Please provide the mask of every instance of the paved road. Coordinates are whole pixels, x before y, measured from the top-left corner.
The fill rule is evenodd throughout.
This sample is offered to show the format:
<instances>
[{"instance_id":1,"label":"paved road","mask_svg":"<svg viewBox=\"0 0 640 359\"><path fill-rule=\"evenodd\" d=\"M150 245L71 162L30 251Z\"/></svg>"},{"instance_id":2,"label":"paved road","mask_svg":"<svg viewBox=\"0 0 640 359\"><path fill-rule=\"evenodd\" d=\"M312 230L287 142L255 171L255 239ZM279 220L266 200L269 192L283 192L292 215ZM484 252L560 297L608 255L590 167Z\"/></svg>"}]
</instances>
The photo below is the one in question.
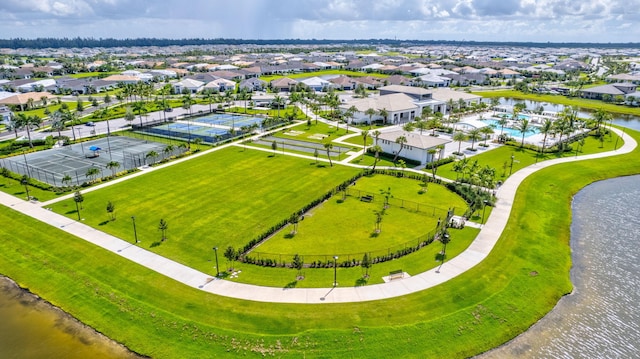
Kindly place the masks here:
<instances>
[{"instance_id":1,"label":"paved road","mask_svg":"<svg viewBox=\"0 0 640 359\"><path fill-rule=\"evenodd\" d=\"M209 274L198 271L141 248L135 245L48 210L44 207L48 204L27 202L0 191L0 203L103 248L189 286L218 295L247 300L263 302L320 304L325 303L342 303L377 300L397 297L424 290L445 282L472 268L486 258L496 244L506 225L517 189L522 181L532 173L555 164L617 155L631 152L638 145L632 137L626 135L624 145L616 151L583 156L557 159L538 163L517 171L505 181L498 191L498 198L496 206L472 244L461 254L444 263L441 267L408 277L381 284L357 287L313 288L293 288L289 289L257 286L216 279ZM222 147L200 153L203 155ZM623 132L614 129L620 136ZM159 170L161 165L150 170ZM135 175L143 175L144 171ZM131 177L126 177L120 180L125 180Z\"/></svg>"}]
</instances>

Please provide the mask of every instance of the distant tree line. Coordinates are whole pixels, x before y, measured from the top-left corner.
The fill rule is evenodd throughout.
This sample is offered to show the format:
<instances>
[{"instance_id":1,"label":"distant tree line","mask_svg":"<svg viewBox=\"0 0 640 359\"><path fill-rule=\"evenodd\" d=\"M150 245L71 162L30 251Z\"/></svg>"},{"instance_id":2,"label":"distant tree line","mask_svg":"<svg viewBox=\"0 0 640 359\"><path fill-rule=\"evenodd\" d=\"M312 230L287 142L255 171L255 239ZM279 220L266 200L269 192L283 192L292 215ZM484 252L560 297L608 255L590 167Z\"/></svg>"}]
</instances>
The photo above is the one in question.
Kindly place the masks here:
<instances>
[{"instance_id":1,"label":"distant tree line","mask_svg":"<svg viewBox=\"0 0 640 359\"><path fill-rule=\"evenodd\" d=\"M125 39L81 37L71 38L40 38L30 39L22 38L0 39L0 48L9 48L13 49L22 48L79 48L106 47L156 46L205 45L324 45L378 45L401 46L445 45L458 46L511 46L534 47L569 47L578 48L587 47L610 48L636 48L640 46L640 42L632 43L585 43L569 42L565 43L549 42L542 43L536 42L506 42L486 41L482 42L472 41L442 40L413 40L379 39L335 40L327 39L238 39L216 38L211 39L199 38L170 39L164 38L129 38Z\"/></svg>"}]
</instances>

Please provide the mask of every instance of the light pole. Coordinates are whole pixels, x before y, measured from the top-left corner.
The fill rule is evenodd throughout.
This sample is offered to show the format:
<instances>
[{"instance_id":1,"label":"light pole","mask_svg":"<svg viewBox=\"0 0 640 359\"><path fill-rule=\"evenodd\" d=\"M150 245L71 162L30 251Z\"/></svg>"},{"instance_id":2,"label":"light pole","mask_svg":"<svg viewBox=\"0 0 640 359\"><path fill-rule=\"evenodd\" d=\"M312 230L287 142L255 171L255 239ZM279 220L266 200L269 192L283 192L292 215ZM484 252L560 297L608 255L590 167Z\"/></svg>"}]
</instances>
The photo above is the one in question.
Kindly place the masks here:
<instances>
[{"instance_id":1,"label":"light pole","mask_svg":"<svg viewBox=\"0 0 640 359\"><path fill-rule=\"evenodd\" d=\"M485 222L485 213L487 204L487 200L483 200L483 207L482 224L486 223Z\"/></svg>"},{"instance_id":2,"label":"light pole","mask_svg":"<svg viewBox=\"0 0 640 359\"><path fill-rule=\"evenodd\" d=\"M132 221L133 225L134 235L136 245L138 243L139 243L137 235L136 224L135 220L135 216L131 216Z\"/></svg>"},{"instance_id":3,"label":"light pole","mask_svg":"<svg viewBox=\"0 0 640 359\"><path fill-rule=\"evenodd\" d=\"M214 253L215 251L216 266L216 270L217 272L216 277L219 277L220 272L219 272L218 255L218 247L213 247Z\"/></svg>"},{"instance_id":4,"label":"light pole","mask_svg":"<svg viewBox=\"0 0 640 359\"><path fill-rule=\"evenodd\" d=\"M510 170L509 176L511 176L512 172L514 159L514 155L512 153L511 157Z\"/></svg>"},{"instance_id":5,"label":"light pole","mask_svg":"<svg viewBox=\"0 0 640 359\"><path fill-rule=\"evenodd\" d=\"M333 286L336 287L338 285L337 280L337 262L338 256L335 256L333 257L334 261L334 281Z\"/></svg>"}]
</instances>

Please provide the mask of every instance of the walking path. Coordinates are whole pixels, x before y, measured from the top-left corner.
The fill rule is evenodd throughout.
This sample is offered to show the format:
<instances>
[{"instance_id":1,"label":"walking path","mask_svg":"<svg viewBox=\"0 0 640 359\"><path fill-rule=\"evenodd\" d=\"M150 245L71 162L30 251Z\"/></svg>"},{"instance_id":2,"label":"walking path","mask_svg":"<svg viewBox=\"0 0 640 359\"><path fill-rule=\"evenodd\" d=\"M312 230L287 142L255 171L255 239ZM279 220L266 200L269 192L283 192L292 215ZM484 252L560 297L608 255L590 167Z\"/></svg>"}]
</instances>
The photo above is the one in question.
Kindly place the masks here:
<instances>
[{"instance_id":1,"label":"walking path","mask_svg":"<svg viewBox=\"0 0 640 359\"><path fill-rule=\"evenodd\" d=\"M637 144L633 138L626 136L622 147L615 151L575 157L570 157L540 162L517 171L507 179L497 192L498 199L495 207L474 241L464 252L448 261L438 268L409 277L380 284L356 287L312 288L284 288L264 287L216 279L210 275L188 267L71 219L43 208L42 204L27 202L0 191L0 203L85 240L182 283L218 295L247 300L263 302L316 304L325 303L343 303L386 299L405 295L424 290L445 282L472 268L486 258L499 239L509 218L513 201L520 183L528 176L541 169L560 163L592 159L628 153L635 149ZM622 131L613 129L618 135L623 135Z\"/></svg>"}]
</instances>

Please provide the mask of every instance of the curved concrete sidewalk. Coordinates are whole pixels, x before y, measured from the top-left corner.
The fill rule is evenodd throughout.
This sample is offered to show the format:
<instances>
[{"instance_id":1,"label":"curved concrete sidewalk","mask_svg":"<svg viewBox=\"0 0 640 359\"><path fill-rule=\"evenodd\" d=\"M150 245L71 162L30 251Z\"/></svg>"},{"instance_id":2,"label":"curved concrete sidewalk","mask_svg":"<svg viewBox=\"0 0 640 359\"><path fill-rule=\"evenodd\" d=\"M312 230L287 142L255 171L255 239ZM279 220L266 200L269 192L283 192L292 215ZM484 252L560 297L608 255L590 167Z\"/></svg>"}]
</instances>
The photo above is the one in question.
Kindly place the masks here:
<instances>
[{"instance_id":1,"label":"curved concrete sidewalk","mask_svg":"<svg viewBox=\"0 0 640 359\"><path fill-rule=\"evenodd\" d=\"M0 191L0 203L67 232L184 284L218 295L240 299L263 302L315 304L326 303L341 303L378 300L401 296L424 290L445 282L465 272L484 260L494 247L506 226L517 189L522 181L532 173L555 164L612 156L632 152L638 144L632 137L626 136L622 147L615 151L576 157L569 157L541 162L519 170L509 177L498 191L498 200L496 206L475 240L464 252L448 261L443 266L403 279L381 284L357 287L313 288L294 288L290 289L258 286L214 279L211 275L200 272L73 220L43 208L36 204L24 201ZM622 134L620 130L614 129L615 133Z\"/></svg>"}]
</instances>

